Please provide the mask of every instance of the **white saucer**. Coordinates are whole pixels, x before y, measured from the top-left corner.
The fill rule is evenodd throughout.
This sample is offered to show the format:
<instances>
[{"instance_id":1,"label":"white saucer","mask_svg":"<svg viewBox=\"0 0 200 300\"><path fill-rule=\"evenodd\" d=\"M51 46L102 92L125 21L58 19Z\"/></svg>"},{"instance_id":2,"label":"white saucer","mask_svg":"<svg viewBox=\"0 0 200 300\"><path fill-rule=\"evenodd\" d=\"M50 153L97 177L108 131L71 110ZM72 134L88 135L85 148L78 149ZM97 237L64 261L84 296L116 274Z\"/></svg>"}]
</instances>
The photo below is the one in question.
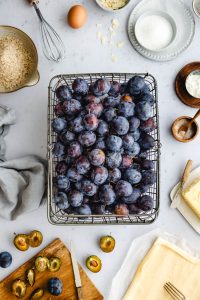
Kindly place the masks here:
<instances>
[{"instance_id":1,"label":"white saucer","mask_svg":"<svg viewBox=\"0 0 200 300\"><path fill-rule=\"evenodd\" d=\"M142 0L134 9L131 14L129 19L128 26L128 32L129 38L134 48L142 55L147 58L158 61L167 61L171 60L175 58L186 49L192 42L195 30L195 21L191 10L180 0ZM160 51L152 51L144 48L137 40L135 34L135 25L139 17L150 10L158 10L168 14L172 18L176 24L176 31L177 29L176 37L172 43L166 48Z\"/></svg>"}]
</instances>

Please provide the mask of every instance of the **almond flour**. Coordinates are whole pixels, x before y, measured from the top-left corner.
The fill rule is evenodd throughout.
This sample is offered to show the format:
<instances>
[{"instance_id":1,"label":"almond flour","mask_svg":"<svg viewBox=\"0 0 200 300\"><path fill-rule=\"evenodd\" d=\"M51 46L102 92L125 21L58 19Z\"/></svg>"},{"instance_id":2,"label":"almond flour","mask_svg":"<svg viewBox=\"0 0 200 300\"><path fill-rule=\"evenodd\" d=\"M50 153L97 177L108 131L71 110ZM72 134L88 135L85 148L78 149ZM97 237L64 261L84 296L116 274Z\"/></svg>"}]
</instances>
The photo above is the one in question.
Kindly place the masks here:
<instances>
[{"instance_id":1,"label":"almond flour","mask_svg":"<svg viewBox=\"0 0 200 300\"><path fill-rule=\"evenodd\" d=\"M33 62L34 58L30 51L24 47L23 42L15 37L11 36L4 36L0 38L0 88L9 91L15 90L19 88L25 84L29 78L33 70Z\"/></svg>"},{"instance_id":2,"label":"almond flour","mask_svg":"<svg viewBox=\"0 0 200 300\"><path fill-rule=\"evenodd\" d=\"M109 9L116 10L121 8L125 6L128 2L128 0L101 0L101 4L105 7Z\"/></svg>"}]
</instances>

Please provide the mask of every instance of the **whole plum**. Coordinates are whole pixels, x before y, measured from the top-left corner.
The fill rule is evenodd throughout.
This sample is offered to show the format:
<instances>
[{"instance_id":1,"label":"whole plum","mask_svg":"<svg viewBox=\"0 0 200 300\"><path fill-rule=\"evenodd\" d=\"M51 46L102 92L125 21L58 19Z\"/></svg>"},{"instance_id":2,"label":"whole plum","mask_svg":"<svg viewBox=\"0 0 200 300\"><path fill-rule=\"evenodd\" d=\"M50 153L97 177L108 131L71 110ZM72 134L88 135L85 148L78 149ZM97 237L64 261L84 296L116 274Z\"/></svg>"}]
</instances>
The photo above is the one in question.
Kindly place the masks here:
<instances>
[{"instance_id":1,"label":"whole plum","mask_svg":"<svg viewBox=\"0 0 200 300\"><path fill-rule=\"evenodd\" d=\"M150 135L145 133L142 133L138 142L139 142L140 145L143 150L149 150L151 149L155 146L155 142L154 138Z\"/></svg>"},{"instance_id":2,"label":"whole plum","mask_svg":"<svg viewBox=\"0 0 200 300\"><path fill-rule=\"evenodd\" d=\"M106 141L106 145L108 150L116 152L120 150L122 146L122 139L118 136L115 135L111 135L107 137Z\"/></svg>"},{"instance_id":3,"label":"whole plum","mask_svg":"<svg viewBox=\"0 0 200 300\"><path fill-rule=\"evenodd\" d=\"M94 168L91 173L91 179L94 183L95 184L98 186L99 185L101 185L107 180L108 176L108 171L105 167L101 166Z\"/></svg>"},{"instance_id":4,"label":"whole plum","mask_svg":"<svg viewBox=\"0 0 200 300\"><path fill-rule=\"evenodd\" d=\"M112 121L112 125L114 130L115 130L118 135L123 135L127 134L127 133L129 130L129 123L127 119L125 117L119 116L120 117L115 117Z\"/></svg>"},{"instance_id":5,"label":"whole plum","mask_svg":"<svg viewBox=\"0 0 200 300\"><path fill-rule=\"evenodd\" d=\"M155 102L155 99L153 95L149 93L144 93L146 94L142 94L140 99L142 99L140 101L148 102L151 106L153 106Z\"/></svg>"},{"instance_id":6,"label":"whole plum","mask_svg":"<svg viewBox=\"0 0 200 300\"><path fill-rule=\"evenodd\" d=\"M133 191L132 185L128 182L124 180L119 180L121 181L118 181L115 187L115 191L117 196L120 197L127 197L131 195Z\"/></svg>"},{"instance_id":7,"label":"whole plum","mask_svg":"<svg viewBox=\"0 0 200 300\"><path fill-rule=\"evenodd\" d=\"M97 116L98 117L100 117L103 111L103 107L102 103L96 103L92 102L90 103L86 106L86 110L89 114L93 114Z\"/></svg>"},{"instance_id":8,"label":"whole plum","mask_svg":"<svg viewBox=\"0 0 200 300\"><path fill-rule=\"evenodd\" d=\"M118 113L123 116L127 118L130 117L134 116L135 112L135 104L131 102L121 101L119 105L118 106Z\"/></svg>"},{"instance_id":9,"label":"whole plum","mask_svg":"<svg viewBox=\"0 0 200 300\"><path fill-rule=\"evenodd\" d=\"M96 140L95 147L96 148L104 150L106 149L106 146L105 141L103 137L100 137Z\"/></svg>"},{"instance_id":10,"label":"whole plum","mask_svg":"<svg viewBox=\"0 0 200 300\"><path fill-rule=\"evenodd\" d=\"M85 156L80 156L76 161L76 168L78 172L78 173L83 175L87 173L89 171L90 167L90 163L87 157Z\"/></svg>"},{"instance_id":11,"label":"whole plum","mask_svg":"<svg viewBox=\"0 0 200 300\"><path fill-rule=\"evenodd\" d=\"M130 204L134 204L136 203L138 198L141 196L141 192L140 189L136 188L133 188L133 190L132 194L128 197L124 197L121 199L125 202L123 203Z\"/></svg>"},{"instance_id":12,"label":"whole plum","mask_svg":"<svg viewBox=\"0 0 200 300\"><path fill-rule=\"evenodd\" d=\"M153 111L152 107L148 102L142 101L138 103L137 104L135 110L137 115L140 120L145 121L152 117L153 115Z\"/></svg>"},{"instance_id":13,"label":"whole plum","mask_svg":"<svg viewBox=\"0 0 200 300\"><path fill-rule=\"evenodd\" d=\"M77 158L78 157L82 154L83 150L81 145L78 142L74 141L69 145L67 152L68 156L73 158Z\"/></svg>"},{"instance_id":14,"label":"whole plum","mask_svg":"<svg viewBox=\"0 0 200 300\"><path fill-rule=\"evenodd\" d=\"M90 197L90 196L94 196L97 192L97 186L92 182L88 180L83 180L82 184L82 188L81 186L83 194Z\"/></svg>"},{"instance_id":15,"label":"whole plum","mask_svg":"<svg viewBox=\"0 0 200 300\"><path fill-rule=\"evenodd\" d=\"M149 133L156 129L156 125L154 120L153 118L149 118L148 120L141 122L140 128L142 132L143 130L145 133Z\"/></svg>"},{"instance_id":16,"label":"whole plum","mask_svg":"<svg viewBox=\"0 0 200 300\"><path fill-rule=\"evenodd\" d=\"M57 118L53 120L52 125L53 130L57 133L59 133L63 131L65 128L66 130L67 125L67 121L65 119L61 118Z\"/></svg>"},{"instance_id":17,"label":"whole plum","mask_svg":"<svg viewBox=\"0 0 200 300\"><path fill-rule=\"evenodd\" d=\"M93 214L100 215L105 215L106 213L105 205L97 203L96 203L92 205L92 210Z\"/></svg>"},{"instance_id":18,"label":"whole plum","mask_svg":"<svg viewBox=\"0 0 200 300\"><path fill-rule=\"evenodd\" d=\"M154 206L154 201L152 197L148 195L144 195L140 197L137 202L137 206L142 210L146 212L152 210Z\"/></svg>"},{"instance_id":19,"label":"whole plum","mask_svg":"<svg viewBox=\"0 0 200 300\"><path fill-rule=\"evenodd\" d=\"M73 89L75 93L83 95L87 94L87 93L89 89L88 83L83 79L81 78L76 78L73 83L72 86Z\"/></svg>"},{"instance_id":20,"label":"whole plum","mask_svg":"<svg viewBox=\"0 0 200 300\"><path fill-rule=\"evenodd\" d=\"M122 161L122 156L120 152L108 152L106 156L106 163L107 167L112 168L118 168L120 165Z\"/></svg>"},{"instance_id":21,"label":"whole plum","mask_svg":"<svg viewBox=\"0 0 200 300\"><path fill-rule=\"evenodd\" d=\"M117 215L125 216L129 215L129 213L128 206L125 204L117 204L115 207L114 213Z\"/></svg>"},{"instance_id":22,"label":"whole plum","mask_svg":"<svg viewBox=\"0 0 200 300\"><path fill-rule=\"evenodd\" d=\"M90 131L84 131L80 133L78 137L78 139L81 145L85 147L89 147L93 145L94 143L95 145L96 140L96 136L94 132Z\"/></svg>"},{"instance_id":23,"label":"whole plum","mask_svg":"<svg viewBox=\"0 0 200 300\"><path fill-rule=\"evenodd\" d=\"M53 156L58 157L62 157L65 153L65 147L62 143L58 142L56 142L53 147L53 148L52 152Z\"/></svg>"},{"instance_id":24,"label":"whole plum","mask_svg":"<svg viewBox=\"0 0 200 300\"><path fill-rule=\"evenodd\" d=\"M63 161L59 161L56 165L55 169L58 175L65 175L67 171L67 167L68 168L67 164L65 160L61 160Z\"/></svg>"},{"instance_id":25,"label":"whole plum","mask_svg":"<svg viewBox=\"0 0 200 300\"><path fill-rule=\"evenodd\" d=\"M91 215L92 213L90 206L86 204L81 205L78 209L79 216L80 215Z\"/></svg>"},{"instance_id":26,"label":"whole plum","mask_svg":"<svg viewBox=\"0 0 200 300\"><path fill-rule=\"evenodd\" d=\"M140 76L135 76L133 77L129 80L127 85L127 89L131 95L135 96L136 95L140 94L140 93L144 87L145 85L145 80Z\"/></svg>"},{"instance_id":27,"label":"whole plum","mask_svg":"<svg viewBox=\"0 0 200 300\"><path fill-rule=\"evenodd\" d=\"M84 118L84 124L86 129L89 130L93 131L97 129L99 121L96 115L91 113L92 114L87 114Z\"/></svg>"},{"instance_id":28,"label":"whole plum","mask_svg":"<svg viewBox=\"0 0 200 300\"><path fill-rule=\"evenodd\" d=\"M155 166L155 165L154 161L146 159L142 161L141 162L141 168L145 170L153 170Z\"/></svg>"},{"instance_id":29,"label":"whole plum","mask_svg":"<svg viewBox=\"0 0 200 300\"><path fill-rule=\"evenodd\" d=\"M82 108L81 104L78 100L72 99L71 100L65 101L63 103L64 110L67 115L72 115L76 114L80 112Z\"/></svg>"},{"instance_id":30,"label":"whole plum","mask_svg":"<svg viewBox=\"0 0 200 300\"><path fill-rule=\"evenodd\" d=\"M133 136L129 134L128 134L124 136L123 135L122 141L123 139L123 145L124 149L131 151L134 146L135 141L134 140Z\"/></svg>"},{"instance_id":31,"label":"whole plum","mask_svg":"<svg viewBox=\"0 0 200 300\"><path fill-rule=\"evenodd\" d=\"M95 95L89 94L85 96L84 101L87 103L92 103L90 102L96 103L97 103L97 104L101 102L101 100L97 97Z\"/></svg>"},{"instance_id":32,"label":"whole plum","mask_svg":"<svg viewBox=\"0 0 200 300\"><path fill-rule=\"evenodd\" d=\"M0 255L0 267L6 269L4 268L8 268L12 263L12 256L9 252L5 251L3 252L1 252Z\"/></svg>"},{"instance_id":33,"label":"whole plum","mask_svg":"<svg viewBox=\"0 0 200 300\"><path fill-rule=\"evenodd\" d=\"M68 191L70 187L70 182L68 178L69 177L67 177L63 175L59 175L53 178L55 179L53 180L55 185L59 190Z\"/></svg>"},{"instance_id":34,"label":"whole plum","mask_svg":"<svg viewBox=\"0 0 200 300\"><path fill-rule=\"evenodd\" d=\"M111 185L104 185L100 188L99 193L99 198L101 199L102 203L106 205L110 205L114 203L116 199L116 195Z\"/></svg>"},{"instance_id":35,"label":"whole plum","mask_svg":"<svg viewBox=\"0 0 200 300\"><path fill-rule=\"evenodd\" d=\"M64 145L68 145L69 144L73 141L74 141L75 137L75 134L72 132L68 130L65 131L61 134L60 139L63 143Z\"/></svg>"},{"instance_id":36,"label":"whole plum","mask_svg":"<svg viewBox=\"0 0 200 300\"><path fill-rule=\"evenodd\" d=\"M130 214L135 215L141 214L142 212L142 210L135 204L131 204L129 205L128 206L128 207Z\"/></svg>"},{"instance_id":37,"label":"whole plum","mask_svg":"<svg viewBox=\"0 0 200 300\"><path fill-rule=\"evenodd\" d=\"M64 117L65 113L64 108L61 102L57 103L54 107L54 111L56 116L60 117Z\"/></svg>"},{"instance_id":38,"label":"whole plum","mask_svg":"<svg viewBox=\"0 0 200 300\"><path fill-rule=\"evenodd\" d=\"M106 94L110 91L111 85L109 81L105 78L99 78L101 79L97 79L91 87L92 93L96 96L98 96L96 97L102 96Z\"/></svg>"},{"instance_id":39,"label":"whole plum","mask_svg":"<svg viewBox=\"0 0 200 300\"><path fill-rule=\"evenodd\" d=\"M111 122L113 119L114 118L117 116L116 109L111 107L104 109L103 114L104 117L107 122Z\"/></svg>"},{"instance_id":40,"label":"whole plum","mask_svg":"<svg viewBox=\"0 0 200 300\"><path fill-rule=\"evenodd\" d=\"M71 121L70 122L70 128L73 132L78 133L82 132L85 128L83 121L83 118L80 116L78 116Z\"/></svg>"},{"instance_id":41,"label":"whole plum","mask_svg":"<svg viewBox=\"0 0 200 300\"><path fill-rule=\"evenodd\" d=\"M142 183L145 185L152 185L156 182L157 178L156 173L154 171L150 170L146 170L142 172Z\"/></svg>"},{"instance_id":42,"label":"whole plum","mask_svg":"<svg viewBox=\"0 0 200 300\"><path fill-rule=\"evenodd\" d=\"M72 190L69 195L69 202L72 207L78 207L82 205L83 199L83 193L80 193L82 192L76 190Z\"/></svg>"},{"instance_id":43,"label":"whole plum","mask_svg":"<svg viewBox=\"0 0 200 300\"><path fill-rule=\"evenodd\" d=\"M53 295L56 296L60 296L58 295L62 294L63 289L63 285L61 280L58 278L50 278L48 281L47 288L48 292Z\"/></svg>"},{"instance_id":44,"label":"whole plum","mask_svg":"<svg viewBox=\"0 0 200 300\"><path fill-rule=\"evenodd\" d=\"M121 171L117 168L112 168L114 169L110 169L108 172L108 181L111 183L117 183L121 178Z\"/></svg>"},{"instance_id":45,"label":"whole plum","mask_svg":"<svg viewBox=\"0 0 200 300\"><path fill-rule=\"evenodd\" d=\"M120 83L116 81L112 81L111 83L110 81L110 89L108 93L110 96L116 97L120 94L121 90L121 85Z\"/></svg>"},{"instance_id":46,"label":"whole plum","mask_svg":"<svg viewBox=\"0 0 200 300\"><path fill-rule=\"evenodd\" d=\"M141 133L139 129L140 128L133 130L135 131L130 132L130 133L134 139L135 143L136 142L139 140Z\"/></svg>"},{"instance_id":47,"label":"whole plum","mask_svg":"<svg viewBox=\"0 0 200 300\"><path fill-rule=\"evenodd\" d=\"M72 167L73 168L68 169L67 174L68 179L72 182L76 182L74 183L81 181L83 177L82 175L78 173L76 169Z\"/></svg>"},{"instance_id":48,"label":"whole plum","mask_svg":"<svg viewBox=\"0 0 200 300\"><path fill-rule=\"evenodd\" d=\"M127 154L131 156L132 157L134 157L138 155L140 151L140 147L139 143L135 142L134 143L132 146L131 150L127 150Z\"/></svg>"},{"instance_id":49,"label":"whole plum","mask_svg":"<svg viewBox=\"0 0 200 300\"><path fill-rule=\"evenodd\" d=\"M133 132L138 129L140 125L140 120L136 117L134 116L130 118L129 123L130 129L129 127L130 132Z\"/></svg>"},{"instance_id":50,"label":"whole plum","mask_svg":"<svg viewBox=\"0 0 200 300\"><path fill-rule=\"evenodd\" d=\"M104 107L113 107L113 108L117 106L120 102L120 101L119 97L109 96L105 98L103 103L104 105Z\"/></svg>"},{"instance_id":51,"label":"whole plum","mask_svg":"<svg viewBox=\"0 0 200 300\"><path fill-rule=\"evenodd\" d=\"M68 85L62 85L60 86L56 89L56 93L55 91L57 97L60 101L64 101L66 100L68 101L72 99L72 92Z\"/></svg>"},{"instance_id":52,"label":"whole plum","mask_svg":"<svg viewBox=\"0 0 200 300\"><path fill-rule=\"evenodd\" d=\"M91 164L95 166L99 166L103 164L105 161L105 153L100 149L93 149L89 154L89 159Z\"/></svg>"},{"instance_id":53,"label":"whole plum","mask_svg":"<svg viewBox=\"0 0 200 300\"><path fill-rule=\"evenodd\" d=\"M108 134L109 130L109 126L108 125L104 120L100 120L98 126L97 130L95 131L97 132L99 136L106 136L104 135Z\"/></svg>"},{"instance_id":54,"label":"whole plum","mask_svg":"<svg viewBox=\"0 0 200 300\"><path fill-rule=\"evenodd\" d=\"M61 192L58 193L58 194L54 196L53 201L59 209L64 210L68 208L69 208L70 204L69 206L68 198L66 194L67 193Z\"/></svg>"},{"instance_id":55,"label":"whole plum","mask_svg":"<svg viewBox=\"0 0 200 300\"><path fill-rule=\"evenodd\" d=\"M126 180L131 184L137 184L141 181L142 177L141 173L137 170L133 168L130 168L126 170L124 176L125 180Z\"/></svg>"},{"instance_id":56,"label":"whole plum","mask_svg":"<svg viewBox=\"0 0 200 300\"><path fill-rule=\"evenodd\" d=\"M120 167L122 169L126 169L132 166L133 162L133 157L131 157L131 156L127 154L123 154L122 157L122 159Z\"/></svg>"}]
</instances>

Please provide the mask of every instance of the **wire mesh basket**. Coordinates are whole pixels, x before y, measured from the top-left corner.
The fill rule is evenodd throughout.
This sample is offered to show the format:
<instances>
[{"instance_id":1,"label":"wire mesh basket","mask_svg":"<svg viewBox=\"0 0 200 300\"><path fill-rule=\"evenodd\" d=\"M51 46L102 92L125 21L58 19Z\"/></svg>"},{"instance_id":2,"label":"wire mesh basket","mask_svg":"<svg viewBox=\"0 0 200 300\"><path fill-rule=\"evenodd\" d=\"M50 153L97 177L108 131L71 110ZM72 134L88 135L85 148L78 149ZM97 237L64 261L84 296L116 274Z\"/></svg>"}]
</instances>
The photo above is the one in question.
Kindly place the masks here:
<instances>
[{"instance_id":1,"label":"wire mesh basket","mask_svg":"<svg viewBox=\"0 0 200 300\"><path fill-rule=\"evenodd\" d=\"M159 118L157 94L157 84L155 79L152 75L143 73L139 74L131 73L103 73L105 74L96 73L94 74L75 74L59 75L52 78L49 85L48 119L48 219L51 224L56 225L104 225L126 224L124 225L133 224L151 224L157 218L159 211L159 182L160 170L159 166L160 158L160 146L159 123ZM127 82L131 77L138 75L143 77L156 101L153 108L153 117L156 125L156 129L151 134L155 140L155 147L148 151L148 159L155 161L155 171L157 175L157 179L155 184L151 186L147 193L152 197L154 201L153 210L136 215L120 216L109 213L104 215L87 215L68 214L62 210L59 209L53 201L54 194L53 183L53 178L56 174L55 169L56 164L60 159L56 157L53 157L52 152L53 146L57 139L57 134L52 131L51 124L56 117L54 110L55 105L59 102L55 94L55 90L62 84L66 84L71 87L73 82L77 77L86 79L85 80L90 84L101 77L106 78L110 81L114 80L123 83Z\"/></svg>"}]
</instances>

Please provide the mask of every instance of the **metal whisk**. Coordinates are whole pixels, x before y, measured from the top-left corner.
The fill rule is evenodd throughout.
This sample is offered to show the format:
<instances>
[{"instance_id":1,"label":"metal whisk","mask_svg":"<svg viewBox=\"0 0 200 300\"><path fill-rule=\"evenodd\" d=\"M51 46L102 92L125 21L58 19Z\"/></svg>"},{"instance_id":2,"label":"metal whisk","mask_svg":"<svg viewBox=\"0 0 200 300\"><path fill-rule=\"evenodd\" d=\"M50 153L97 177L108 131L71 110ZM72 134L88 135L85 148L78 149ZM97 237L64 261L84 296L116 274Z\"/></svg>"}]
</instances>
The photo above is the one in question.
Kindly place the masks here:
<instances>
[{"instance_id":1,"label":"metal whisk","mask_svg":"<svg viewBox=\"0 0 200 300\"><path fill-rule=\"evenodd\" d=\"M59 35L58 34L50 24L46 21L37 5L39 2L39 0L28 0L29 3L34 7L37 14L41 23L41 27L40 25L42 37L43 51L47 59L57 62L61 61L64 58L65 54L65 47Z\"/></svg>"}]
</instances>

